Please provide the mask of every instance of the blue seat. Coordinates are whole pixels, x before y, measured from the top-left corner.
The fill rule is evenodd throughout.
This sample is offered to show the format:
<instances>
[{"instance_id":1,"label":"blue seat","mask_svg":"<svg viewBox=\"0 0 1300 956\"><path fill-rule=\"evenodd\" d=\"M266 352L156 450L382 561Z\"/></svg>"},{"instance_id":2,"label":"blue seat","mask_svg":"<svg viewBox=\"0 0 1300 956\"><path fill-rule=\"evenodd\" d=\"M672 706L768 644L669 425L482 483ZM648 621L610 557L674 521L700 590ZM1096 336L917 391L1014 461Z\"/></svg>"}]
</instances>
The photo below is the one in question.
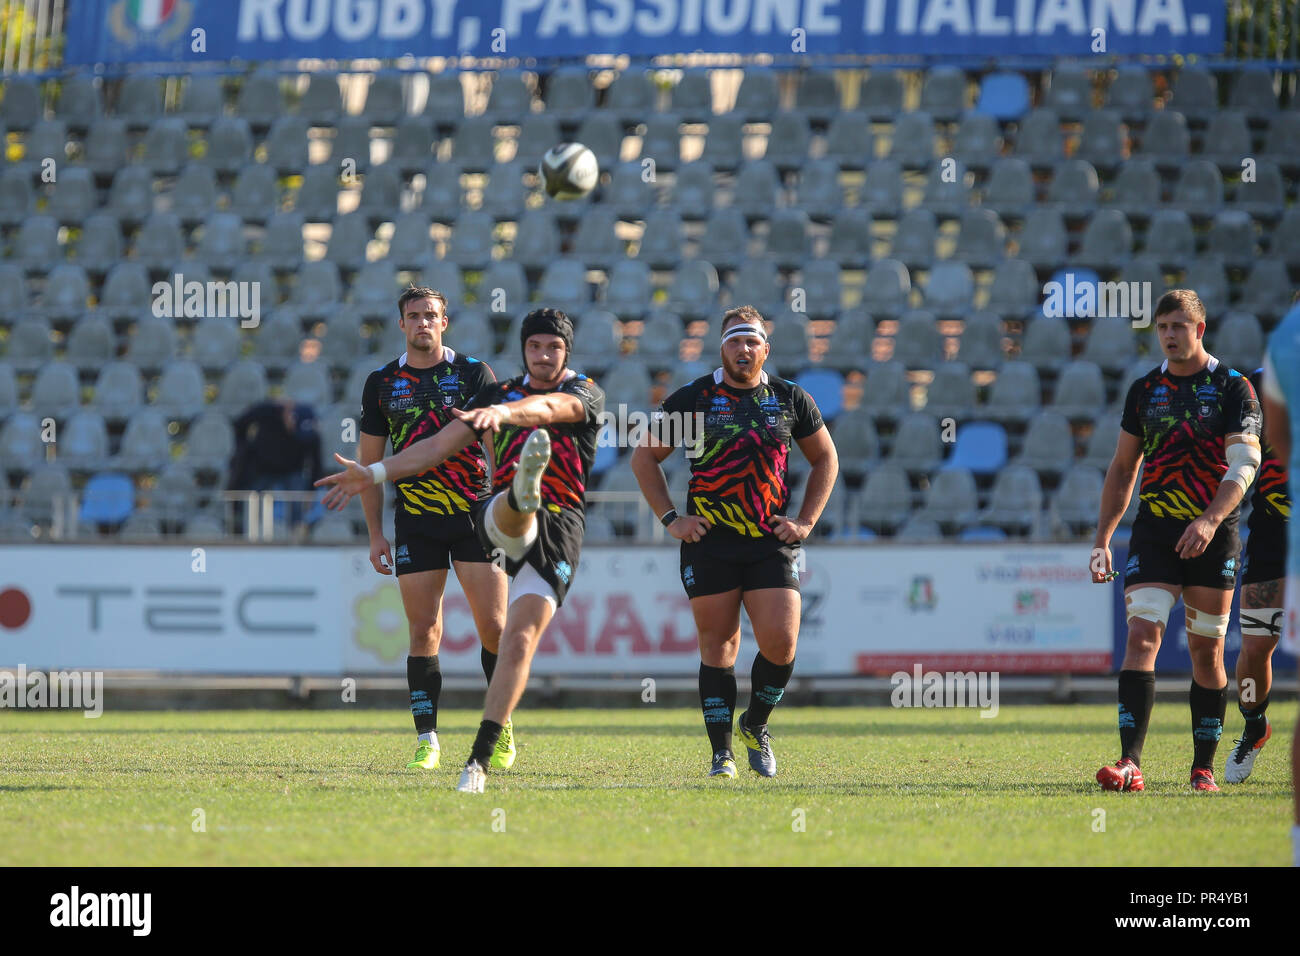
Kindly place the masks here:
<instances>
[{"instance_id":1,"label":"blue seat","mask_svg":"<svg viewBox=\"0 0 1300 956\"><path fill-rule=\"evenodd\" d=\"M1022 74L1013 72L999 72L987 75L982 82L978 100L975 108L977 112L991 115L999 120L1016 120L1029 111L1030 99L1028 83Z\"/></svg>"},{"instance_id":2,"label":"blue seat","mask_svg":"<svg viewBox=\"0 0 1300 956\"><path fill-rule=\"evenodd\" d=\"M952 454L942 466L941 471L963 468L978 476L984 476L997 473L1008 460L1008 444L1006 432L1000 424L986 422L972 422L962 425L957 431L955 447Z\"/></svg>"},{"instance_id":3,"label":"blue seat","mask_svg":"<svg viewBox=\"0 0 1300 956\"><path fill-rule=\"evenodd\" d=\"M968 527L961 532L959 540L964 541L1001 541L1007 539L1007 534L1002 528L994 526Z\"/></svg>"},{"instance_id":4,"label":"blue seat","mask_svg":"<svg viewBox=\"0 0 1300 956\"><path fill-rule=\"evenodd\" d=\"M600 475L618 462L619 451L616 445L598 442L591 469L592 475Z\"/></svg>"},{"instance_id":5,"label":"blue seat","mask_svg":"<svg viewBox=\"0 0 1300 956\"><path fill-rule=\"evenodd\" d=\"M84 524L117 524L126 520L134 510L134 486L130 476L120 473L102 473L94 476L88 481L83 491L82 504L78 519Z\"/></svg>"},{"instance_id":6,"label":"blue seat","mask_svg":"<svg viewBox=\"0 0 1300 956\"><path fill-rule=\"evenodd\" d=\"M810 395L820 411L824 421L831 422L837 417L843 407L843 378L838 372L827 369L813 369L805 372L797 378L796 383Z\"/></svg>"}]
</instances>

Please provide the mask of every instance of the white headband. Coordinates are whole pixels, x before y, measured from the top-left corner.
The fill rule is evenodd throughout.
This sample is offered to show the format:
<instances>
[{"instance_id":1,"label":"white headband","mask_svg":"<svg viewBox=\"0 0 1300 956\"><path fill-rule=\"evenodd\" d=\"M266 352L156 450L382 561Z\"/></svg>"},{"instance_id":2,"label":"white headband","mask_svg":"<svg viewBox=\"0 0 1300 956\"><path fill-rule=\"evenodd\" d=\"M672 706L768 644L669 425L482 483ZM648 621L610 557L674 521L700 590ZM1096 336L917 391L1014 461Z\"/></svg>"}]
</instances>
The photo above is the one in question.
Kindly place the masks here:
<instances>
[{"instance_id":1,"label":"white headband","mask_svg":"<svg viewBox=\"0 0 1300 956\"><path fill-rule=\"evenodd\" d=\"M722 337L723 344L730 339L738 336L755 335L765 342L769 339L763 327L750 324L740 324L732 327L725 332Z\"/></svg>"}]
</instances>

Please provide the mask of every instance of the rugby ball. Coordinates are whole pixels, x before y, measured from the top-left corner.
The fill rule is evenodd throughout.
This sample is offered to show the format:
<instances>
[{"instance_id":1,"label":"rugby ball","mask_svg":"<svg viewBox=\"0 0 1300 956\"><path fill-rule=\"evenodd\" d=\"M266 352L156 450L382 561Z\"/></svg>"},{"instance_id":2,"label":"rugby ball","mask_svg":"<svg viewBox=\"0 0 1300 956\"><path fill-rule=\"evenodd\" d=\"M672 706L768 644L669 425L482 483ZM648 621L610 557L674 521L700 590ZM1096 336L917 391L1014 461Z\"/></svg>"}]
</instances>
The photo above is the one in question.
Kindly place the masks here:
<instances>
[{"instance_id":1,"label":"rugby ball","mask_svg":"<svg viewBox=\"0 0 1300 956\"><path fill-rule=\"evenodd\" d=\"M547 193L554 198L564 200L580 198L590 192L597 184L599 169L595 155L589 148L579 143L561 143L547 151L539 165L539 173Z\"/></svg>"}]
</instances>

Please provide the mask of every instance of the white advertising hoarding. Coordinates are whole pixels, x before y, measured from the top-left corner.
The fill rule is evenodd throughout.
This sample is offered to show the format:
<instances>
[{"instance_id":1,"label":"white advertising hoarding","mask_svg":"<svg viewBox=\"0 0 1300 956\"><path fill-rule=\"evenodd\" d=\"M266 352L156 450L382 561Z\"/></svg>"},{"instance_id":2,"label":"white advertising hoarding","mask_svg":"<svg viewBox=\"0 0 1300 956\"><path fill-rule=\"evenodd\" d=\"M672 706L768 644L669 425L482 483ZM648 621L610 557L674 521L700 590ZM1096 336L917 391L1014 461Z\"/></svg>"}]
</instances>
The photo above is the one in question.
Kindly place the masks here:
<instances>
[{"instance_id":1,"label":"white advertising hoarding","mask_svg":"<svg viewBox=\"0 0 1300 956\"><path fill-rule=\"evenodd\" d=\"M409 633L394 577L375 574L362 548L207 547L199 558L191 547L101 546L36 546L0 548L0 665L245 674L313 674L404 673ZM908 670L916 663L939 669L997 669L1007 672L1109 672L1112 644L1109 590L1090 583L1087 548L1079 546L846 547L814 544L806 548L798 668L803 675L847 675ZM678 550L662 547L592 547L585 550L574 588L540 643L533 667L537 674L694 675L699 662L692 614L678 576ZM480 674L478 643L468 606L452 574L445 594L441 667L448 674ZM742 616L746 665L753 646L747 620Z\"/></svg>"}]
</instances>

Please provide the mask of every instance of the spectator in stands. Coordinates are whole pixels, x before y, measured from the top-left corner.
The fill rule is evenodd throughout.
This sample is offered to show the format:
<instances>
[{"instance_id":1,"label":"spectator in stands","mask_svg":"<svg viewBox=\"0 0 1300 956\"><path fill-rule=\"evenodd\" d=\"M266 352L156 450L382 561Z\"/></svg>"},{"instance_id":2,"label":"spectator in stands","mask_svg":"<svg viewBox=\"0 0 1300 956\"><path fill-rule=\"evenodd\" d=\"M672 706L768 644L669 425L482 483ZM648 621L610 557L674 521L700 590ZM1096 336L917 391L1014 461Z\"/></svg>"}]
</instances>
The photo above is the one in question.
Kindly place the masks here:
<instances>
[{"instance_id":1,"label":"spectator in stands","mask_svg":"<svg viewBox=\"0 0 1300 956\"><path fill-rule=\"evenodd\" d=\"M311 406L286 399L257 403L233 421L236 443L231 469L230 489L248 491L310 491L313 482L323 474L320 463L321 449L315 413ZM295 505L287 511L296 524L302 513L301 505ZM275 507L276 521L287 513L278 501Z\"/></svg>"}]
</instances>

